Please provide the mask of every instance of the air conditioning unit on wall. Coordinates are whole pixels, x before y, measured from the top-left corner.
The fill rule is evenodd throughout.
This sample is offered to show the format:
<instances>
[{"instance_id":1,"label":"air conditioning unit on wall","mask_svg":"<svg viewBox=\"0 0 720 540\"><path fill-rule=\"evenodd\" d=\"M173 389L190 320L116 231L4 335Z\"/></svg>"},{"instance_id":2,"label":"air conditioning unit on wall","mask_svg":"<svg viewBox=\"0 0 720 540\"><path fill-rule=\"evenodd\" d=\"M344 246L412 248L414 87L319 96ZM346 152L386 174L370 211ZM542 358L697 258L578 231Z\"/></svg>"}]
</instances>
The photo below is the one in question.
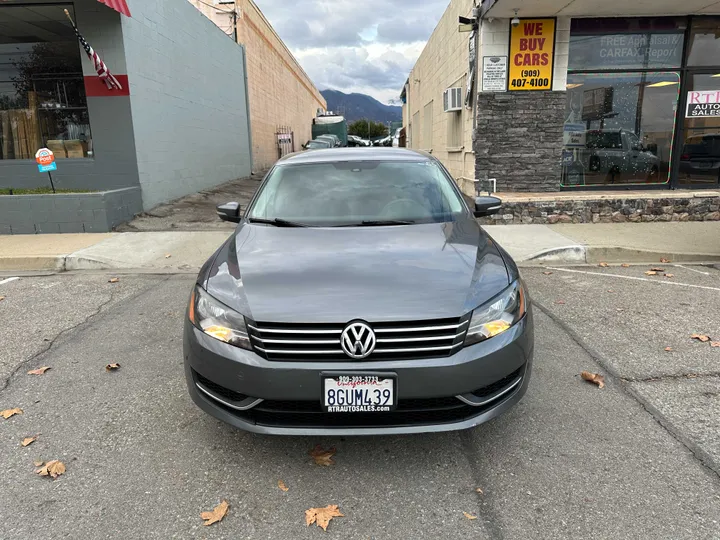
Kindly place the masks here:
<instances>
[{"instance_id":1,"label":"air conditioning unit on wall","mask_svg":"<svg viewBox=\"0 0 720 540\"><path fill-rule=\"evenodd\" d=\"M452 87L444 91L443 96L443 104L444 112L456 112L462 110L462 87Z\"/></svg>"}]
</instances>

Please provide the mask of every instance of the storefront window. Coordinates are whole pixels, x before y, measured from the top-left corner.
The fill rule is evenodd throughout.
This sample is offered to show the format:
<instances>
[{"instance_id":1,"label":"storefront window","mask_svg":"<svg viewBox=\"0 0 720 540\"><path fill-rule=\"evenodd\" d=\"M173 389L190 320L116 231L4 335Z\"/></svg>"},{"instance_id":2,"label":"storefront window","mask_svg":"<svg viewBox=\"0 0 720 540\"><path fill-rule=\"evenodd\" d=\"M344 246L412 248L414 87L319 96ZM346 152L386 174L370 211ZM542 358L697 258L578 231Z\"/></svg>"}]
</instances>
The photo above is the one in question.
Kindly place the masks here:
<instances>
[{"instance_id":1,"label":"storefront window","mask_svg":"<svg viewBox=\"0 0 720 540\"><path fill-rule=\"evenodd\" d=\"M564 143L562 163L562 185L569 186L649 184L669 182L671 163L671 152L679 90L680 77L678 72L658 72L622 73L568 74L566 117L564 128Z\"/></svg>"},{"instance_id":2,"label":"storefront window","mask_svg":"<svg viewBox=\"0 0 720 540\"><path fill-rule=\"evenodd\" d=\"M720 62L720 18L714 17L693 18L690 36L688 58L688 66L696 67L699 66L717 66Z\"/></svg>"},{"instance_id":3,"label":"storefront window","mask_svg":"<svg viewBox=\"0 0 720 540\"><path fill-rule=\"evenodd\" d=\"M69 5L38 5L0 6L0 159L33 159L38 148L46 146L52 150L57 158L82 158L92 154L92 143L79 46L71 26L62 9L72 9Z\"/></svg>"}]
</instances>

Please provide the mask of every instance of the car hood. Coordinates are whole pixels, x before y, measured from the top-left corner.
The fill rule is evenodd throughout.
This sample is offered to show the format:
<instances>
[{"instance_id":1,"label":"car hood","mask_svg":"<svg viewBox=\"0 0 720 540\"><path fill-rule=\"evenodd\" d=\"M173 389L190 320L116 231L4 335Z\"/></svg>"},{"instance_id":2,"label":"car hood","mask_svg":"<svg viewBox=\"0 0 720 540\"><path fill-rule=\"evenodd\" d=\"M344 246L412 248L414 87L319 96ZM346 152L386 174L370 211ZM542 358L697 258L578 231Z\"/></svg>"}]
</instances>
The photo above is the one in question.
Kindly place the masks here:
<instances>
[{"instance_id":1,"label":"car hood","mask_svg":"<svg viewBox=\"0 0 720 540\"><path fill-rule=\"evenodd\" d=\"M459 317L495 296L509 284L508 272L497 247L472 218L456 222L383 227L285 228L244 223L219 251L206 280L206 288L212 296L248 317L259 322L342 322L361 319L373 322Z\"/></svg>"}]
</instances>

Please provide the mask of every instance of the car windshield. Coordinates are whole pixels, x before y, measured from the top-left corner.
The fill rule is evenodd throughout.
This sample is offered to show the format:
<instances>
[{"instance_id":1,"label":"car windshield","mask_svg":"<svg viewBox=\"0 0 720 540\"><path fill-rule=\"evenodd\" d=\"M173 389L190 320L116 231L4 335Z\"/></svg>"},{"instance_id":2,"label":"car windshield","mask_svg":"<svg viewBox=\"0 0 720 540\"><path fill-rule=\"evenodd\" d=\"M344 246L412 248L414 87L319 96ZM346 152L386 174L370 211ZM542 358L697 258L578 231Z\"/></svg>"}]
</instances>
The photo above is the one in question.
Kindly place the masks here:
<instances>
[{"instance_id":1,"label":"car windshield","mask_svg":"<svg viewBox=\"0 0 720 540\"><path fill-rule=\"evenodd\" d=\"M315 141L311 141L306 144L307 149L308 148L328 148L329 144L325 142Z\"/></svg>"},{"instance_id":2,"label":"car windshield","mask_svg":"<svg viewBox=\"0 0 720 540\"><path fill-rule=\"evenodd\" d=\"M282 220L314 226L359 226L363 225L444 222L453 221L466 210L462 200L442 169L433 162L366 161L362 162L323 163L279 165L270 174L248 215L249 220Z\"/></svg>"}]
</instances>

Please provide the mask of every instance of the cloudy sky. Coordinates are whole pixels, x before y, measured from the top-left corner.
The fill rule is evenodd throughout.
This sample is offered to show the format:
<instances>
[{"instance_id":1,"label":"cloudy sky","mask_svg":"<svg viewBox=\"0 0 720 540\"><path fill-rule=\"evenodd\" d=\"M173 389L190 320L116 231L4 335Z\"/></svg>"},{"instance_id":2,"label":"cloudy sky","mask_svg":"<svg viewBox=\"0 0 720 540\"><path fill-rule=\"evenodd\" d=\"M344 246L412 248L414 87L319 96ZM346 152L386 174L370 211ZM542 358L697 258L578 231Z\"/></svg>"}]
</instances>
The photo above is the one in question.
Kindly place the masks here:
<instances>
[{"instance_id":1,"label":"cloudy sky","mask_svg":"<svg viewBox=\"0 0 720 540\"><path fill-rule=\"evenodd\" d=\"M448 4L448 0L254 0L319 89L331 88L347 92L368 93L385 104L391 99L397 99L408 74Z\"/></svg>"}]
</instances>

